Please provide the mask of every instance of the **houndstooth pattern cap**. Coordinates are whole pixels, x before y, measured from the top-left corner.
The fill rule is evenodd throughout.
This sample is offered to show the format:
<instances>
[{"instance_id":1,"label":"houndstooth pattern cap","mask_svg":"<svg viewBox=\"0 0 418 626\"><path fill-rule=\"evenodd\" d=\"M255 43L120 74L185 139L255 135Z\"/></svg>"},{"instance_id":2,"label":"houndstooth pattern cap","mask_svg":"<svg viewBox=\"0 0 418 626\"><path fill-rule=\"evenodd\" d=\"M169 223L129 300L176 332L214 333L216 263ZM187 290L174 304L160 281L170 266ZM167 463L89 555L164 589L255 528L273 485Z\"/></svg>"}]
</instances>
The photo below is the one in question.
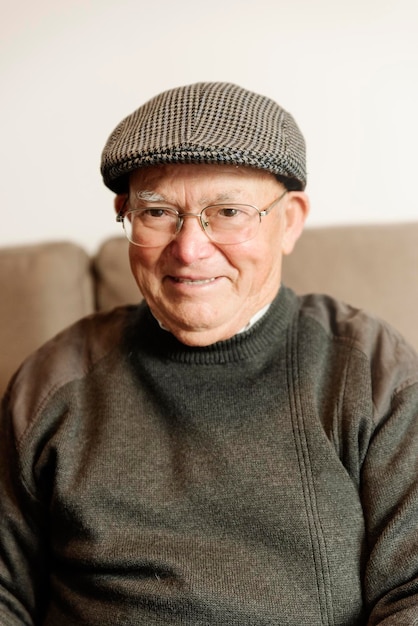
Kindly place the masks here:
<instances>
[{"instance_id":1,"label":"houndstooth pattern cap","mask_svg":"<svg viewBox=\"0 0 418 626\"><path fill-rule=\"evenodd\" d=\"M122 121L109 137L102 154L101 171L105 185L117 194L127 191L128 176L133 170L147 166L163 164L199 163L243 165L265 170L291 179L297 188L304 189L306 181L305 141L292 116L271 99L230 83L215 82L211 83L202 82L165 91L147 102Z\"/></svg>"}]
</instances>

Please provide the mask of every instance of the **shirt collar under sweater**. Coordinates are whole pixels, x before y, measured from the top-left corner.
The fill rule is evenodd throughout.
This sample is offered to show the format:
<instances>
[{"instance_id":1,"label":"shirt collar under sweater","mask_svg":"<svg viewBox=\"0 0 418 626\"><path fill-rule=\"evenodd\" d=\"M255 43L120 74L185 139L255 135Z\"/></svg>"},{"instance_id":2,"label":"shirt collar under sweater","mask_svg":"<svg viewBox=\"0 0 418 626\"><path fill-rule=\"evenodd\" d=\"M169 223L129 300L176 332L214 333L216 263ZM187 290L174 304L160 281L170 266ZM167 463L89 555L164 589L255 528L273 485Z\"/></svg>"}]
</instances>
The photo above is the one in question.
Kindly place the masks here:
<instances>
[{"instance_id":1,"label":"shirt collar under sweater","mask_svg":"<svg viewBox=\"0 0 418 626\"><path fill-rule=\"evenodd\" d=\"M271 303L269 303L256 313L245 326L240 330L239 330L237 334L244 332L253 326L267 311L270 306ZM160 321L156 318L159 324L162 329L168 331L166 332L170 332Z\"/></svg>"},{"instance_id":2,"label":"shirt collar under sweater","mask_svg":"<svg viewBox=\"0 0 418 626\"><path fill-rule=\"evenodd\" d=\"M273 345L275 350L286 341L287 331L297 309L297 299L294 293L283 285L265 314L248 329L226 340L202 347L188 346L180 342L171 334L161 328L159 324L145 304L139 310L140 320L136 319L131 331L137 336L135 338L129 333L128 340L131 348L136 344L139 350L155 355L154 357L181 363L185 363L206 365L239 362L269 351Z\"/></svg>"}]
</instances>

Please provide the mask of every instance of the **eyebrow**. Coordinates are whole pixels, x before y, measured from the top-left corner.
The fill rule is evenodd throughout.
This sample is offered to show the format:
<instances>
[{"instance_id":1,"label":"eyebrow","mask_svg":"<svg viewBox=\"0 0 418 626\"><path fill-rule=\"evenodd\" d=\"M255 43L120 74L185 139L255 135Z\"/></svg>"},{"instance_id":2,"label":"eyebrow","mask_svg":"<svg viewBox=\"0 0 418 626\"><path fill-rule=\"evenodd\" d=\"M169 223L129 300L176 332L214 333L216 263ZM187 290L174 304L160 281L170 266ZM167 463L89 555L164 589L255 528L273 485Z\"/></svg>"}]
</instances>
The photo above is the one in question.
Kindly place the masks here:
<instances>
[{"instance_id":1,"label":"eyebrow","mask_svg":"<svg viewBox=\"0 0 418 626\"><path fill-rule=\"evenodd\" d=\"M138 199L150 202L165 202L166 200L164 197L157 193L152 191L142 190L144 191L137 191L136 190L135 195Z\"/></svg>"},{"instance_id":2,"label":"eyebrow","mask_svg":"<svg viewBox=\"0 0 418 626\"><path fill-rule=\"evenodd\" d=\"M239 189L229 192L219 193L214 199L202 198L198 204L204 205L215 204L232 201L236 200L236 195L240 195L240 190ZM135 195L137 199L147 202L159 202L170 203L165 197L158 193L150 190L142 190L140 191L136 191Z\"/></svg>"}]
</instances>

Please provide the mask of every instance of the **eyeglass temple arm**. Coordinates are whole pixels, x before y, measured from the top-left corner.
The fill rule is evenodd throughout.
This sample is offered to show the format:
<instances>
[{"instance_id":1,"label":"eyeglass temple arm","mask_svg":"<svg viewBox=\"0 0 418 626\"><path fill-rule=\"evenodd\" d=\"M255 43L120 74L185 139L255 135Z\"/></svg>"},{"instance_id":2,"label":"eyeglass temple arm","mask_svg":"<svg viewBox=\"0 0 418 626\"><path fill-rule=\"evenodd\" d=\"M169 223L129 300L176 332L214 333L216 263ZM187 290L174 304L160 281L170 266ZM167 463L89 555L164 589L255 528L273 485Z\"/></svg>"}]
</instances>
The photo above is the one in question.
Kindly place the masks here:
<instances>
[{"instance_id":1,"label":"eyeglass temple arm","mask_svg":"<svg viewBox=\"0 0 418 626\"><path fill-rule=\"evenodd\" d=\"M288 190L285 190L271 205L264 210L259 212L261 218L262 217L268 215L270 212L278 202L280 202L284 196L288 193Z\"/></svg>"},{"instance_id":2,"label":"eyeglass temple arm","mask_svg":"<svg viewBox=\"0 0 418 626\"><path fill-rule=\"evenodd\" d=\"M119 212L117 213L116 218L116 222L121 223L123 223L124 216L126 207L128 202L128 196L127 196L124 201L122 206Z\"/></svg>"}]
</instances>

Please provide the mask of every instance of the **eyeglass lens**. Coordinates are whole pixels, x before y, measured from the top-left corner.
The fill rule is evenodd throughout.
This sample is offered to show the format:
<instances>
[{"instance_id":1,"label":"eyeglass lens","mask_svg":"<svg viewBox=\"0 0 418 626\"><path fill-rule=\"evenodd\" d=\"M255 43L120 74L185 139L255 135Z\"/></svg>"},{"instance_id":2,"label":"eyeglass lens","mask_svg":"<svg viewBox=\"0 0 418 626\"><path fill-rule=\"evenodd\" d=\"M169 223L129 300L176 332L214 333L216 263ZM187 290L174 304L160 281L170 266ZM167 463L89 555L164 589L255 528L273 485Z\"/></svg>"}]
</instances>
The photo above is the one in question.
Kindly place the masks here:
<instances>
[{"instance_id":1,"label":"eyeglass lens","mask_svg":"<svg viewBox=\"0 0 418 626\"><path fill-rule=\"evenodd\" d=\"M261 219L257 209L249 205L214 205L204 209L200 215L192 214L180 214L175 210L163 207L158 207L128 211L124 216L123 223L128 238L132 243L142 246L155 246L164 245L172 239L181 228L184 220L190 217L200 218L201 226L210 239L218 243L230 244L243 242L254 237Z\"/></svg>"}]
</instances>

